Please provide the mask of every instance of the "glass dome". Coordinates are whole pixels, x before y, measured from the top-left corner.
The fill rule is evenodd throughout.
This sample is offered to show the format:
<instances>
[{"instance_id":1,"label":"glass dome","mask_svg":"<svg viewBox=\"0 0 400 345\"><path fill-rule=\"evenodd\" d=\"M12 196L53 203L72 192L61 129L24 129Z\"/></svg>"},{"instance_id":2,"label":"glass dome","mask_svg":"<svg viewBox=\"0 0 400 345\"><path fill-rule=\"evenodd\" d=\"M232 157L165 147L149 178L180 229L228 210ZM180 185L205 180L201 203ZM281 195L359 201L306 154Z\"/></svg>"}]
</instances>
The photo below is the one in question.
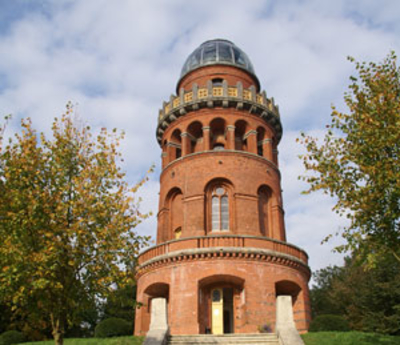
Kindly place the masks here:
<instances>
[{"instance_id":1,"label":"glass dome","mask_svg":"<svg viewBox=\"0 0 400 345\"><path fill-rule=\"evenodd\" d=\"M218 64L232 65L248 71L253 75L255 75L253 66L247 55L233 43L227 40L221 39L213 39L215 40L210 40L203 43L196 49L193 52L187 59L183 66L181 73L181 78L189 72L200 67L209 65Z\"/></svg>"}]
</instances>

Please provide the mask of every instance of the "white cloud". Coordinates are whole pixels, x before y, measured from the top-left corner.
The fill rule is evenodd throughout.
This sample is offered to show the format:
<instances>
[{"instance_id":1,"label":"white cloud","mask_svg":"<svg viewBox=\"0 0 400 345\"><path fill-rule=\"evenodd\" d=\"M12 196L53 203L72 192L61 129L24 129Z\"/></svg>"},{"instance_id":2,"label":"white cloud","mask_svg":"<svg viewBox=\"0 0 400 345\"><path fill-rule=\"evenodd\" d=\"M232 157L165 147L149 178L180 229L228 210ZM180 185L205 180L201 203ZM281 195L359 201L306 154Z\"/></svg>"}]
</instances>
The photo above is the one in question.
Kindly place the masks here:
<instances>
[{"instance_id":1,"label":"white cloud","mask_svg":"<svg viewBox=\"0 0 400 345\"><path fill-rule=\"evenodd\" d=\"M399 24L400 4L393 1L302 1L296 0L281 2L259 0L248 2L232 0L192 2L181 0L166 1L98 0L39 1L37 8L30 11L19 11L24 2L16 1L15 10L22 15L11 16L8 22L3 21L0 28L0 114L13 113L16 118L29 115L39 130L49 131L53 117L61 114L67 101L78 103L78 114L93 127L116 127L126 131L126 140L122 147L129 180L134 184L154 161L160 167L160 153L155 137L158 109L175 89L182 64L191 51L206 39L221 37L230 39L248 53L264 88L280 105L284 134L280 150L288 240L308 250L312 269L341 261L341 255L331 253L331 249L340 239L323 246L319 244L322 238L345 224L331 212L333 200L320 195L303 196L299 194L306 187L296 179L302 171L301 163L296 156L300 149L293 141L300 129L321 134L329 118L331 102L343 106L342 96L354 67L345 59L348 54L362 60L380 60L392 49L399 51ZM158 177L153 175L143 189L143 209L157 211L158 199ZM142 232L155 234L156 228L155 216L139 226ZM4 8L9 12L12 7L8 5Z\"/></svg>"}]
</instances>

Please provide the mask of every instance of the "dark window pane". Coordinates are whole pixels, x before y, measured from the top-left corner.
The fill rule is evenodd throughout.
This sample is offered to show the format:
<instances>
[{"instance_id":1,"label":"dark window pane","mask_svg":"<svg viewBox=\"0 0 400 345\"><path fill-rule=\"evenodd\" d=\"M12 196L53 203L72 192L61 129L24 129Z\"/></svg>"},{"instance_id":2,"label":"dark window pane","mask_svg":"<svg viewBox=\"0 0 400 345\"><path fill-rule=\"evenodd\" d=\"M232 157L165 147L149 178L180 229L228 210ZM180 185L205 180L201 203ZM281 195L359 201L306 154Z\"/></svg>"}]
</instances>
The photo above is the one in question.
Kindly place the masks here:
<instances>
[{"instance_id":1,"label":"dark window pane","mask_svg":"<svg viewBox=\"0 0 400 345\"><path fill-rule=\"evenodd\" d=\"M240 65L246 66L246 62L244 57L243 56L240 51L234 48L233 49L235 60L235 62Z\"/></svg>"},{"instance_id":2,"label":"dark window pane","mask_svg":"<svg viewBox=\"0 0 400 345\"><path fill-rule=\"evenodd\" d=\"M215 43L212 43L205 45L203 49L203 63L211 62L216 61L216 45Z\"/></svg>"},{"instance_id":3,"label":"dark window pane","mask_svg":"<svg viewBox=\"0 0 400 345\"><path fill-rule=\"evenodd\" d=\"M220 228L220 211L219 198L216 196L215 195L212 199L212 230L219 230Z\"/></svg>"},{"instance_id":4,"label":"dark window pane","mask_svg":"<svg viewBox=\"0 0 400 345\"><path fill-rule=\"evenodd\" d=\"M221 41L218 46L219 50L219 61L222 61L233 62L233 60L230 46L225 43L221 43Z\"/></svg>"}]
</instances>

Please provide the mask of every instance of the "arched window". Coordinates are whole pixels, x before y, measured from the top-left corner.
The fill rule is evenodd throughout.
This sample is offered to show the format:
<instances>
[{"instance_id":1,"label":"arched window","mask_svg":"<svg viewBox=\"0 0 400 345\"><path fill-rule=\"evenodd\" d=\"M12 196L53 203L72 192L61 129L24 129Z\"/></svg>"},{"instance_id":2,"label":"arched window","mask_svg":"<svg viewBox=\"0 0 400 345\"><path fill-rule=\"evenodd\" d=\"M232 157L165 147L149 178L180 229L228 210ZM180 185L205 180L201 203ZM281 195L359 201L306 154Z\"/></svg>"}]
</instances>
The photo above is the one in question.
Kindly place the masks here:
<instances>
[{"instance_id":1,"label":"arched window","mask_svg":"<svg viewBox=\"0 0 400 345\"><path fill-rule=\"evenodd\" d=\"M174 233L175 235L175 239L180 239L182 232L181 227L177 227L179 228L175 229Z\"/></svg>"},{"instance_id":2,"label":"arched window","mask_svg":"<svg viewBox=\"0 0 400 345\"><path fill-rule=\"evenodd\" d=\"M175 129L171 136L169 143L168 142L169 149L168 153L169 157L169 162L170 162L181 157L182 153L182 145L181 132L179 129Z\"/></svg>"},{"instance_id":3,"label":"arched window","mask_svg":"<svg viewBox=\"0 0 400 345\"><path fill-rule=\"evenodd\" d=\"M219 150L217 151L224 150L226 147L226 124L224 119L220 118L216 118L211 121L210 126L211 144L211 148L214 150Z\"/></svg>"},{"instance_id":4,"label":"arched window","mask_svg":"<svg viewBox=\"0 0 400 345\"><path fill-rule=\"evenodd\" d=\"M228 192L226 188L222 185L218 185L213 188L211 196L211 222L212 228L211 226L212 231L229 231L229 203Z\"/></svg>"},{"instance_id":5,"label":"arched window","mask_svg":"<svg viewBox=\"0 0 400 345\"><path fill-rule=\"evenodd\" d=\"M270 216L271 194L272 194L270 188L266 186L262 186L258 191L258 198L259 220L260 232L262 236L271 237L270 228L270 224L271 214Z\"/></svg>"},{"instance_id":6,"label":"arched window","mask_svg":"<svg viewBox=\"0 0 400 345\"><path fill-rule=\"evenodd\" d=\"M264 156L264 150L263 146L264 142L263 142L265 138L266 134L266 132L264 128L263 127L259 127L258 129L257 127L257 152L259 156Z\"/></svg>"},{"instance_id":7,"label":"arched window","mask_svg":"<svg viewBox=\"0 0 400 345\"><path fill-rule=\"evenodd\" d=\"M244 137L249 128L247 122L243 120L240 120L235 123L235 150L240 150L247 151L247 139Z\"/></svg>"},{"instance_id":8,"label":"arched window","mask_svg":"<svg viewBox=\"0 0 400 345\"><path fill-rule=\"evenodd\" d=\"M165 240L179 239L182 235L183 219L183 196L181 190L178 188L173 188L168 192L165 202L165 208L166 212L164 218L163 217L166 231L164 235Z\"/></svg>"}]
</instances>

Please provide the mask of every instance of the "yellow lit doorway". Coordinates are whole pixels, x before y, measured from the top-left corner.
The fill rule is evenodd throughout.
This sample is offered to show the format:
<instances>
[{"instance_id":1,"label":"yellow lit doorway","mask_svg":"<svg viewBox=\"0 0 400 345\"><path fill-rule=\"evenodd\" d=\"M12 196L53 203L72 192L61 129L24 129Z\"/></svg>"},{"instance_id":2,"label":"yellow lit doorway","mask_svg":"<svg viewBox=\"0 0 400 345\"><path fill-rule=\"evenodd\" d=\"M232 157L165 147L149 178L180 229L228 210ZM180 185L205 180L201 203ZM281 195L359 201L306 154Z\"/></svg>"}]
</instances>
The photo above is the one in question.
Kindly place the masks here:
<instances>
[{"instance_id":1,"label":"yellow lit doorway","mask_svg":"<svg viewBox=\"0 0 400 345\"><path fill-rule=\"evenodd\" d=\"M223 326L223 289L221 288L217 288L212 290L211 294L212 302L212 334L222 334L224 333Z\"/></svg>"},{"instance_id":2,"label":"yellow lit doorway","mask_svg":"<svg viewBox=\"0 0 400 345\"><path fill-rule=\"evenodd\" d=\"M220 334L233 333L233 288L214 288L211 292L211 334Z\"/></svg>"}]
</instances>

